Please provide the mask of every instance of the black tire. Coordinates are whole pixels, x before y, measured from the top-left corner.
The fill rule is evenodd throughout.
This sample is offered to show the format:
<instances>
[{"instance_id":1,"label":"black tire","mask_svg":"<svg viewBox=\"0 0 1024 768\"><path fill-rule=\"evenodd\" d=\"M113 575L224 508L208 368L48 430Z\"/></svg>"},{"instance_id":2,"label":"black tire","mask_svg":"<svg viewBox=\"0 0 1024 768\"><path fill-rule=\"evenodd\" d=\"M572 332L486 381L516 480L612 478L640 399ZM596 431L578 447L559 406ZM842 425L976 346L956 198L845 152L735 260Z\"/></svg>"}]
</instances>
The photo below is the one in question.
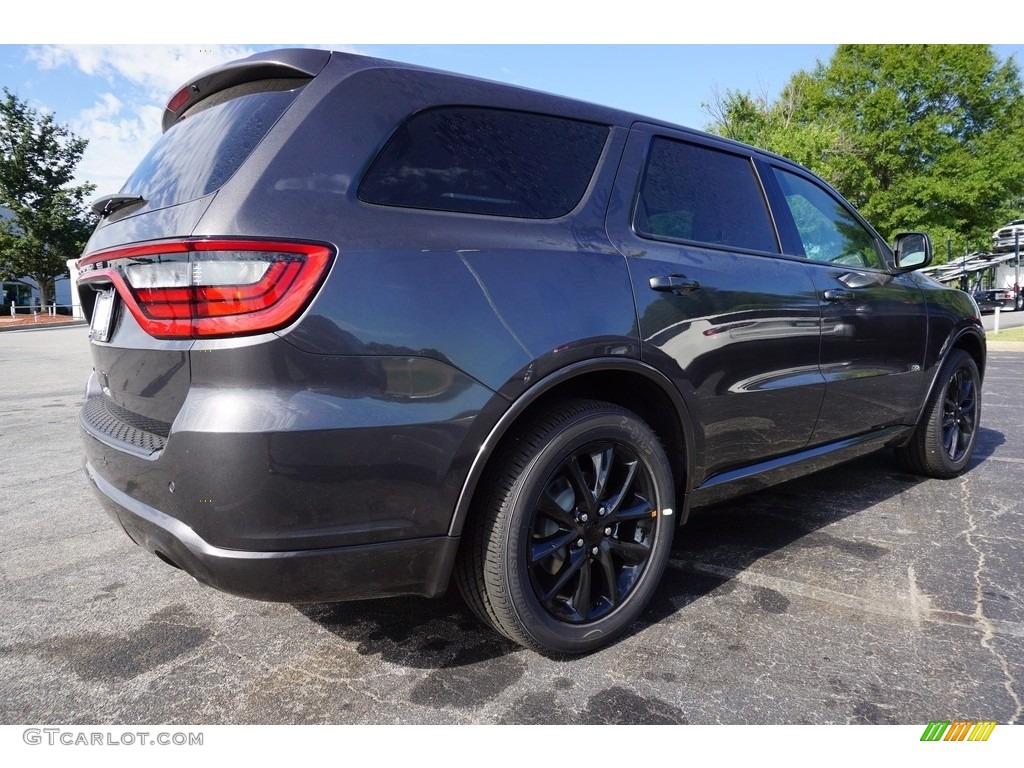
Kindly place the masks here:
<instances>
[{"instance_id":1,"label":"black tire","mask_svg":"<svg viewBox=\"0 0 1024 768\"><path fill-rule=\"evenodd\" d=\"M668 459L656 435L637 415L621 407L598 401L567 401L540 413L507 442L473 509L456 570L456 581L465 599L477 615L507 637L528 648L552 653L575 654L591 651L609 643L628 628L647 605L658 584L668 557L675 524L673 479Z\"/></svg>"},{"instance_id":2,"label":"black tire","mask_svg":"<svg viewBox=\"0 0 1024 768\"><path fill-rule=\"evenodd\" d=\"M948 479L961 474L973 455L980 423L981 403L980 376L975 362L969 354L962 350L953 350L943 365L925 408L921 421L908 445L897 450L897 455L905 467L914 473L934 478Z\"/></svg>"}]
</instances>

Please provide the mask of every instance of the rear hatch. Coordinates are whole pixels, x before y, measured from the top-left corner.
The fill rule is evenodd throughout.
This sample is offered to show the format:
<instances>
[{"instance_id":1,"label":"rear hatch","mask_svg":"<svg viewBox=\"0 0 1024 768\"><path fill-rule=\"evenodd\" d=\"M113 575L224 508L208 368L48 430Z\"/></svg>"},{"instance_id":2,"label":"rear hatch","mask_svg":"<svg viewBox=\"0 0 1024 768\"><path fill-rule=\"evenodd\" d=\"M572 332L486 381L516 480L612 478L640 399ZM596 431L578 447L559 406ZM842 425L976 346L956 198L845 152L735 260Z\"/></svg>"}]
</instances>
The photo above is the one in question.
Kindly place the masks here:
<instances>
[{"instance_id":1,"label":"rear hatch","mask_svg":"<svg viewBox=\"0 0 1024 768\"><path fill-rule=\"evenodd\" d=\"M275 51L209 70L173 94L165 110L162 135L117 194L99 199L93 207L102 217L79 263L79 286L83 308L89 322L94 371L82 416L86 427L96 438L146 456L160 450L189 389L189 352L195 339L235 336L273 330L294 317L310 290L295 290L318 282L331 256L322 247L244 239L192 238L197 225L218 194L330 57L329 51Z\"/></svg>"}]
</instances>

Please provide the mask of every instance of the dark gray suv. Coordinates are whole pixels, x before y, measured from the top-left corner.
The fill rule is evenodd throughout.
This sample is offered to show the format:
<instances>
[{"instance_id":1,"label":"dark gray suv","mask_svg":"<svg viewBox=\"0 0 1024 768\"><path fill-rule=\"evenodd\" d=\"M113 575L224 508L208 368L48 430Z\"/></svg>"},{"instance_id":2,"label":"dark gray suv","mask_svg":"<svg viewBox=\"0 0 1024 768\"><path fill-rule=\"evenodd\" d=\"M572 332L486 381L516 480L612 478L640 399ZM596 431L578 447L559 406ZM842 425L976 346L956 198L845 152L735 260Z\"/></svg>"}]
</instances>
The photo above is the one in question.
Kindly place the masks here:
<instances>
[{"instance_id":1,"label":"dark gray suv","mask_svg":"<svg viewBox=\"0 0 1024 768\"><path fill-rule=\"evenodd\" d=\"M608 642L634 622L658 585L673 535L690 510L891 446L915 473L952 478L967 467L977 438L986 343L972 298L914 273L932 258L926 235L901 234L892 250L846 202L817 177L783 158L723 139L599 106L393 62L315 50L280 50L218 67L187 83L166 105L164 133L119 193L96 202L102 218L79 264L94 365L82 412L87 472L107 509L136 543L211 586L251 598L299 602L442 594L453 578L477 616L520 644L551 652L585 652Z\"/></svg>"}]
</instances>

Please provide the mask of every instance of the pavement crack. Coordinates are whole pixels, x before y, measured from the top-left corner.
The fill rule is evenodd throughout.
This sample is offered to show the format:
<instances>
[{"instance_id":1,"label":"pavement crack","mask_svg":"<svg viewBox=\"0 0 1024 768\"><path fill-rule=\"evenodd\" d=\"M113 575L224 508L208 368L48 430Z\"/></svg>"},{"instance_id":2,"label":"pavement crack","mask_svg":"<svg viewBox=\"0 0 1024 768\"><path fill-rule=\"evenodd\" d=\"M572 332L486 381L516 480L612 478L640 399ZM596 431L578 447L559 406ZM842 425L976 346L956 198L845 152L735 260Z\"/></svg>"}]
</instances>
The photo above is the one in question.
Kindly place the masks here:
<instances>
[{"instance_id":1,"label":"pavement crack","mask_svg":"<svg viewBox=\"0 0 1024 768\"><path fill-rule=\"evenodd\" d=\"M984 614L985 592L982 573L985 567L985 554L976 542L977 530L977 523L973 515L970 494L970 487L966 477L962 477L960 486L961 505L964 510L967 521L967 527L963 534L967 546L974 552L977 559L977 566L974 571L975 593L974 620L982 630L980 645L995 658L1004 676L1004 687L1015 706L1015 711L1009 719L1011 723L1018 722L1024 715L1024 704L1015 688L1015 680L1006 657L996 647L994 642L997 634L995 624Z\"/></svg>"},{"instance_id":2,"label":"pavement crack","mask_svg":"<svg viewBox=\"0 0 1024 768\"><path fill-rule=\"evenodd\" d=\"M983 625L977 613L968 614L931 608L928 596L918 591L916 599L913 595L902 597L895 594L884 600L856 596L821 587L750 570L740 570L703 562L673 558L668 565L701 576L709 576L720 579L733 580L746 585L769 588L788 596L795 596L813 600L870 614L889 617L895 620L907 620L908 614L914 623L921 622L979 630L983 632L987 629L994 635L1017 637L1024 637L1024 623L985 618ZM913 615L915 600L918 616Z\"/></svg>"},{"instance_id":3,"label":"pavement crack","mask_svg":"<svg viewBox=\"0 0 1024 768\"><path fill-rule=\"evenodd\" d=\"M263 670L266 675L278 674L284 671L289 671L314 683L330 685L340 685L355 696L370 700L377 704L387 705L389 703L387 698L364 687L365 677L359 679L359 684L347 677L333 676L312 670L295 662L287 661L272 663L236 649L232 644L220 639L220 630L214 630L207 640L207 644L220 649L225 653L241 662L251 664ZM202 654L194 654L192 658L198 658Z\"/></svg>"}]
</instances>

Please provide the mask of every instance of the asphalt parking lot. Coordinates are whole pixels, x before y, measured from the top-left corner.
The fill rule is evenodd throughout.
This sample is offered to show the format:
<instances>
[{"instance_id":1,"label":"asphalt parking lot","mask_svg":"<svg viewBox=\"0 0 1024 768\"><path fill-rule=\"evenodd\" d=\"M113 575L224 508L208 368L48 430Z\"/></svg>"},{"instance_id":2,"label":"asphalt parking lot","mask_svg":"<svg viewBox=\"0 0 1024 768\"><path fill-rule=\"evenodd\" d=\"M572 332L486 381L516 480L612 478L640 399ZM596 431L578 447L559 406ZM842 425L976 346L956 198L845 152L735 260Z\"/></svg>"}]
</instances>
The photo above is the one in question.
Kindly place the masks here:
<instances>
[{"instance_id":1,"label":"asphalt parking lot","mask_svg":"<svg viewBox=\"0 0 1024 768\"><path fill-rule=\"evenodd\" d=\"M438 601L416 599L306 606L252 602L211 591L134 546L94 502L79 459L78 410L90 364L84 327L0 333L0 611L0 724L373 723L924 723L942 718L1024 723L1024 479L1024 351L992 351L985 383L982 428L975 462L963 478L928 482L902 472L885 453L696 514L677 536L669 569L652 606L622 641L592 656L566 660L543 657L506 643L479 626L453 593Z\"/></svg>"}]
</instances>

